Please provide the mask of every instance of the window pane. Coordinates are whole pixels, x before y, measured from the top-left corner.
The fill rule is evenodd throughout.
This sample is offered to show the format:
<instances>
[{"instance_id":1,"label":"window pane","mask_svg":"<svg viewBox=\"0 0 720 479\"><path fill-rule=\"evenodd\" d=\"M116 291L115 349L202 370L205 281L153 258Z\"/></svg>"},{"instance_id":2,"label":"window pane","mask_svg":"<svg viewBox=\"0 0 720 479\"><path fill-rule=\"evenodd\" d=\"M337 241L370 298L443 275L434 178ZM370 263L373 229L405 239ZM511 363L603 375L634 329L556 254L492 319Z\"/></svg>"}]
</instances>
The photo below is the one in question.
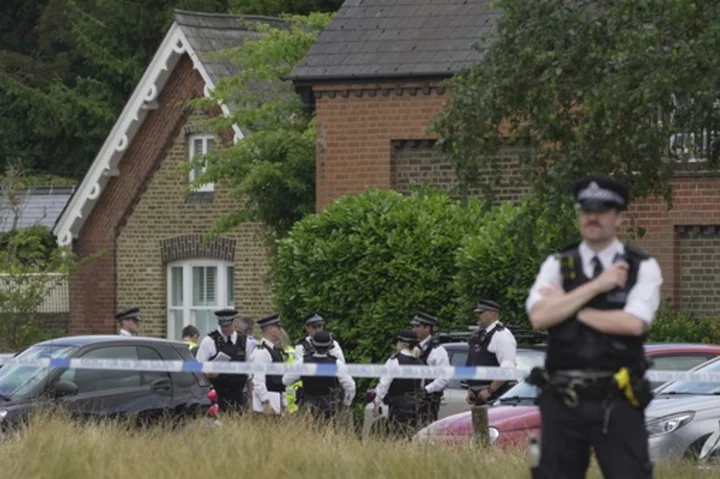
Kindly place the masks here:
<instances>
[{"instance_id":1,"label":"window pane","mask_svg":"<svg viewBox=\"0 0 720 479\"><path fill-rule=\"evenodd\" d=\"M193 149L192 149L190 158L191 160L195 157L199 155L203 154L203 139L201 138L195 138L193 141Z\"/></svg>"},{"instance_id":2,"label":"window pane","mask_svg":"<svg viewBox=\"0 0 720 479\"><path fill-rule=\"evenodd\" d=\"M234 307L234 266L227 266L227 307Z\"/></svg>"},{"instance_id":3,"label":"window pane","mask_svg":"<svg viewBox=\"0 0 720 479\"><path fill-rule=\"evenodd\" d=\"M204 267L196 266L192 268L193 297L193 306L201 306L205 305L205 284Z\"/></svg>"},{"instance_id":4,"label":"window pane","mask_svg":"<svg viewBox=\"0 0 720 479\"><path fill-rule=\"evenodd\" d=\"M218 306L217 281L218 271L218 267L205 267L206 279L206 288L205 298L207 306Z\"/></svg>"},{"instance_id":5,"label":"window pane","mask_svg":"<svg viewBox=\"0 0 720 479\"><path fill-rule=\"evenodd\" d=\"M192 310L192 316L193 324L198 328L201 338L203 337L213 330L217 328L217 320L215 315L212 310L204 309L200 309L198 310Z\"/></svg>"},{"instance_id":6,"label":"window pane","mask_svg":"<svg viewBox=\"0 0 720 479\"><path fill-rule=\"evenodd\" d=\"M210 138L208 138L206 142L206 150L203 152L206 154L211 152L214 146L214 139Z\"/></svg>"},{"instance_id":7,"label":"window pane","mask_svg":"<svg viewBox=\"0 0 720 479\"><path fill-rule=\"evenodd\" d=\"M183 267L171 267L171 306L181 307L183 304Z\"/></svg>"},{"instance_id":8,"label":"window pane","mask_svg":"<svg viewBox=\"0 0 720 479\"><path fill-rule=\"evenodd\" d=\"M141 384L139 371L106 370L78 369L74 371L73 380L77 385L80 392L97 391L108 390L131 387L139 387ZM106 347L92 350L81 357L85 358L112 359L127 359L138 360L137 349L131 346L124 346L122 347ZM59 378L67 379L64 374ZM67 374L71 370L66 370Z\"/></svg>"},{"instance_id":9,"label":"window pane","mask_svg":"<svg viewBox=\"0 0 720 479\"><path fill-rule=\"evenodd\" d=\"M183 310L176 309L171 311L172 319L172 335L170 339L181 340L182 338L182 330L184 327L184 317Z\"/></svg>"},{"instance_id":10,"label":"window pane","mask_svg":"<svg viewBox=\"0 0 720 479\"><path fill-rule=\"evenodd\" d=\"M653 364L651 369L656 370L686 371L705 362L706 357L702 355L667 355L669 356L652 357Z\"/></svg>"},{"instance_id":11,"label":"window pane","mask_svg":"<svg viewBox=\"0 0 720 479\"><path fill-rule=\"evenodd\" d=\"M168 373L160 371L141 371L141 381L142 385L150 385L154 380L165 378L170 380L170 376ZM139 359L144 360L163 360L162 356L154 349L149 347L138 346Z\"/></svg>"}]
</instances>

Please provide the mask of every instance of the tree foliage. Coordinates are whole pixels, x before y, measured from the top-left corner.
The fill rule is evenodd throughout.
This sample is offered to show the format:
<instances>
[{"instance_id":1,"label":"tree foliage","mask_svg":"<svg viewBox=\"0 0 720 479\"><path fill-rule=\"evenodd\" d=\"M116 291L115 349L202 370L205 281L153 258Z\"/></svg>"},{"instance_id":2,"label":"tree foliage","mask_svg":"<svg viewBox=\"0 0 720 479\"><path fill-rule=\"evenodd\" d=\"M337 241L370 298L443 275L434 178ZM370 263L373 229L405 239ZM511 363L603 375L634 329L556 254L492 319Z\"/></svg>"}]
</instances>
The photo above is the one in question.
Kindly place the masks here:
<instances>
[{"instance_id":1,"label":"tree foliage","mask_svg":"<svg viewBox=\"0 0 720 479\"><path fill-rule=\"evenodd\" d=\"M221 54L237 65L239 73L235 76L221 79L209 100L196 101L197 106L220 103L235 106L230 117L217 117L212 122L218 131L226 133L235 124L246 134L245 138L223 149L219 149L200 160L207 163L207 170L195 183L213 182L230 188L243 206L234 213L225 217L215 225L214 231L228 230L245 221L260 221L272 237L281 237L289 231L293 223L314 210L315 194L315 123L312 114L303 109L302 101L295 93L291 82L283 80L309 50L318 35L331 20L330 14L317 14L287 17L287 28L276 28L264 23L256 26L262 37L256 40L247 40L240 47Z\"/></svg>"},{"instance_id":2,"label":"tree foliage","mask_svg":"<svg viewBox=\"0 0 720 479\"><path fill-rule=\"evenodd\" d=\"M500 14L494 33L480 43L486 52L483 61L449 81L453 101L434 126L442 137L443 150L458 164L464 182L479 182L475 173L492 162L492 156L503 143L528 143L535 153L521 158L524 171L536 191L565 191L572 178L591 172L613 173L628 183L635 198L655 194L671 200L670 179L678 161L706 158L705 167L716 167L720 137L712 132L720 131L720 62L715 50L720 41L720 3L710 0L597 1L554 0L496 0Z\"/></svg>"},{"instance_id":3,"label":"tree foliage","mask_svg":"<svg viewBox=\"0 0 720 479\"><path fill-rule=\"evenodd\" d=\"M316 311L325 317L329 329L336 335L352 362L377 362L386 358L398 330L408 327L415 310L421 310L440 317L439 329L472 324L472 308L464 309L456 300L453 280L457 272L455 256L464 238L475 233L482 222L483 210L474 200L465 208L446 195L426 190L406 197L397 192L370 190L360 195L344 196L318 214L308 215L297 223L286 238L279 240L277 256L272 267L273 287L278 310L292 336L298 339L302 334L302 316Z\"/></svg>"}]
</instances>

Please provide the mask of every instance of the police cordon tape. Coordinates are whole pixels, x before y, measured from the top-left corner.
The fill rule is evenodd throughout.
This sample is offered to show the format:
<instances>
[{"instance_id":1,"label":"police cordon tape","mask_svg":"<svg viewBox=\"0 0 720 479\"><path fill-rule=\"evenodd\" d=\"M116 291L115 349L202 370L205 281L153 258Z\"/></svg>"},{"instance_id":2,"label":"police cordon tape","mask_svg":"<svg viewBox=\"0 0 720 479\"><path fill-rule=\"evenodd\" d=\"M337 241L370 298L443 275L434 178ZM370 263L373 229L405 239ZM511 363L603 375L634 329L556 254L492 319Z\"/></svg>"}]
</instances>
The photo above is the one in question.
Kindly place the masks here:
<instances>
[{"instance_id":1,"label":"police cordon tape","mask_svg":"<svg viewBox=\"0 0 720 479\"><path fill-rule=\"evenodd\" d=\"M407 379L433 379L439 377L445 377L449 379L492 380L522 380L528 376L529 371L517 368L458 366L410 366L406 365L388 366L377 364L308 364L229 362L213 362L150 360L99 359L91 358L44 358L34 359L12 358L0 359L0 365L16 365L46 368L112 370L128 370L195 373L260 374L281 375L287 373L309 376L337 376L343 374L359 378L379 378L385 376ZM720 373L713 373L655 370L646 372L646 378L651 381L672 381L676 380L720 383Z\"/></svg>"}]
</instances>

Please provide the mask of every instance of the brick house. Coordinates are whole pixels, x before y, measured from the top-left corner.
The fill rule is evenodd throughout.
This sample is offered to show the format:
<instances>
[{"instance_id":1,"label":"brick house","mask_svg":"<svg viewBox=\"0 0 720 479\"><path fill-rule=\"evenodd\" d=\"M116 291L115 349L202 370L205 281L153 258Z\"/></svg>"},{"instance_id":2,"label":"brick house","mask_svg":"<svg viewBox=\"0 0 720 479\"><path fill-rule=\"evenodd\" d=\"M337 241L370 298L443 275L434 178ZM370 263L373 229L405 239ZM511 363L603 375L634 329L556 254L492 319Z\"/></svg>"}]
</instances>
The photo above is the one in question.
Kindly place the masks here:
<instances>
[{"instance_id":1,"label":"brick house","mask_svg":"<svg viewBox=\"0 0 720 479\"><path fill-rule=\"evenodd\" d=\"M195 324L203 334L217 325L212 311L227 306L236 307L241 315L254 316L267 313L272 308L266 277L268 266L267 255L257 224L246 224L207 243L202 238L219 217L242 207L226 188L209 184L191 191L188 183L198 172L183 173L182 168L189 160L207 152L221 141L241 141L245 133L235 126L227 138L219 138L208 130L204 120L222 112L190 110L188 101L208 94L220 78L236 71L233 65L213 57L211 52L240 45L244 39L256 37L245 22L277 22L268 18L175 11L174 21L83 180L52 230L60 245L70 245L81 256L103 253L99 258L80 269L70 280L70 334L92 334L115 333L117 326L113 316L120 307L136 305L142 308L141 335L178 338L184 325ZM229 113L225 105L216 110Z\"/></svg>"},{"instance_id":2,"label":"brick house","mask_svg":"<svg viewBox=\"0 0 720 479\"><path fill-rule=\"evenodd\" d=\"M410 184L430 181L438 186L449 186L457 182L454 168L433 145L437 139L426 131L435 116L440 112L447 97L441 82L458 72L463 67L482 60L482 54L470 47L484 34L489 33L499 13L490 9L488 0L408 0L399 4L376 0L346 0L333 21L291 75L296 88L316 114L318 127L317 176L317 208L321 209L341 195L361 192L370 187L407 192ZM670 210L658 199L646 199L637 203L631 211L638 223L648 230L641 244L657 256L664 275L664 297L685 309L701 314L720 314L720 296L715 294L720 284L720 181L717 176L697 169L680 172L674 181L674 207ZM501 152L504 168L500 200L512 200L522 193L522 186L513 181L513 162L517 161L517 151L508 149Z\"/></svg>"}]
</instances>

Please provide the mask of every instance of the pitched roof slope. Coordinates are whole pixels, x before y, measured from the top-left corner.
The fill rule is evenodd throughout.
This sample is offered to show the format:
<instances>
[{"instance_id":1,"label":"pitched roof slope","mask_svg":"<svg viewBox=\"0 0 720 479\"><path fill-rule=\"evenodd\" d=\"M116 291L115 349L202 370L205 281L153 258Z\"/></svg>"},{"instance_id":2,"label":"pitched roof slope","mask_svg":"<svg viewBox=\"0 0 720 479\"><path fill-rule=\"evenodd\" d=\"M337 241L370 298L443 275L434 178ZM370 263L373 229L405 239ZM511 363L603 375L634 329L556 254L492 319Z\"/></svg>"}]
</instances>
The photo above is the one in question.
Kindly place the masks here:
<instances>
[{"instance_id":1,"label":"pitched roof slope","mask_svg":"<svg viewBox=\"0 0 720 479\"><path fill-rule=\"evenodd\" d=\"M490 34L500 13L489 5L489 0L346 0L326 30L319 35L318 40L290 76L295 82L336 81L363 79L410 77L447 77L480 60L483 54L472 47L486 34Z\"/></svg>"},{"instance_id":2,"label":"pitched roof slope","mask_svg":"<svg viewBox=\"0 0 720 479\"><path fill-rule=\"evenodd\" d=\"M31 189L18 192L18 210L19 215L16 227L22 229L33 226L43 226L52 228L64 209L73 192L74 187L68 186L39 186ZM0 232L7 232L12 229L15 218L15 213L10 205L8 196L2 196L0 200Z\"/></svg>"}]
</instances>

